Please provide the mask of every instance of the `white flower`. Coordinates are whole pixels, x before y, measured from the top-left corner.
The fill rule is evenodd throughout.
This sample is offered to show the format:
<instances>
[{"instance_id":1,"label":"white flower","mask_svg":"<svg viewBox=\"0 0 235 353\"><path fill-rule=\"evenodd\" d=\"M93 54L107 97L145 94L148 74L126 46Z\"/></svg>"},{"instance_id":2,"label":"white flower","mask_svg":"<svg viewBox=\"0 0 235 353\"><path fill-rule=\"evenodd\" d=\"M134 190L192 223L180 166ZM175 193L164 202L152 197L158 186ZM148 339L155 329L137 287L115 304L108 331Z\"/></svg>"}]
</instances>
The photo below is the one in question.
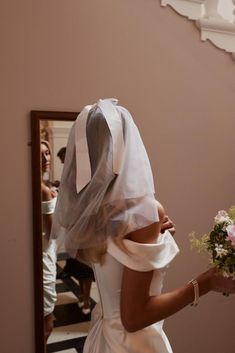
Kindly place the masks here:
<instances>
[{"instance_id":1,"label":"white flower","mask_svg":"<svg viewBox=\"0 0 235 353\"><path fill-rule=\"evenodd\" d=\"M227 255L228 254L228 250L224 249L223 246L224 245L219 244L221 245L217 245L215 248L215 249L217 256L218 257L220 258Z\"/></svg>"},{"instance_id":2,"label":"white flower","mask_svg":"<svg viewBox=\"0 0 235 353\"><path fill-rule=\"evenodd\" d=\"M228 234L228 238L232 243L233 246L235 246L235 225L228 225L226 229Z\"/></svg>"},{"instance_id":3,"label":"white flower","mask_svg":"<svg viewBox=\"0 0 235 353\"><path fill-rule=\"evenodd\" d=\"M232 224L233 224L233 222L228 215L228 213L226 211L222 210L220 210L216 216L214 218L215 223L217 224L226 223L227 225Z\"/></svg>"}]
</instances>

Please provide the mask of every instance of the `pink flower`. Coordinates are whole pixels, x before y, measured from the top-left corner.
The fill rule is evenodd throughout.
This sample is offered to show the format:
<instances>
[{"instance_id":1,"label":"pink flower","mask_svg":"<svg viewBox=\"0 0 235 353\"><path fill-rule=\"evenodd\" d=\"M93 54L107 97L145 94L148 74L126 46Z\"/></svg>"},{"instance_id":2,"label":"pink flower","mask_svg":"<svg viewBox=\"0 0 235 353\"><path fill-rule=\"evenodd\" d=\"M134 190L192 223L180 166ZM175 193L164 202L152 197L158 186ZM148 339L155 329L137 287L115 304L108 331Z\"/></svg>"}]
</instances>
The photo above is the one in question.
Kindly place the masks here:
<instances>
[{"instance_id":1,"label":"pink flower","mask_svg":"<svg viewBox=\"0 0 235 353\"><path fill-rule=\"evenodd\" d=\"M235 225L228 225L226 228L227 234L228 232L228 236L227 238L231 241L233 246L235 246Z\"/></svg>"}]
</instances>

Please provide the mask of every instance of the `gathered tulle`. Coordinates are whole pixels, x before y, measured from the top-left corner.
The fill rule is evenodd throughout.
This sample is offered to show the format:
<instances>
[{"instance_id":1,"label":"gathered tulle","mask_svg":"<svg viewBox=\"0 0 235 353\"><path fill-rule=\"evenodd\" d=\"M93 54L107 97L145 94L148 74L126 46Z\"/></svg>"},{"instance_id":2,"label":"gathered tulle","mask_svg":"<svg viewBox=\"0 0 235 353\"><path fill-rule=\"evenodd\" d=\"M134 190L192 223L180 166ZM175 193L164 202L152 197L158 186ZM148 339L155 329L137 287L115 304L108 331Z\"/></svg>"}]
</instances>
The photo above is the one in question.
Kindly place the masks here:
<instances>
[{"instance_id":1,"label":"gathered tulle","mask_svg":"<svg viewBox=\"0 0 235 353\"><path fill-rule=\"evenodd\" d=\"M159 220L158 212L155 203L153 178L149 160L138 130L129 112L123 107L115 106L116 111L121 122L124 145L120 167L118 174L114 173L113 168L114 148L111 134L102 110L102 106L99 102L90 109L87 116L86 135L76 142L76 124L72 127L68 142L65 162L52 227L51 238L59 237L64 239L66 250L74 257L78 249L84 249L104 243L109 237L116 238L121 238L130 232L147 226ZM77 193L77 167L79 170L79 153L83 153L83 144L88 147L91 178L79 193ZM80 150L75 148L80 142ZM113 106L112 101L105 104ZM79 123L79 115L76 122ZM84 173L90 173L85 169ZM83 143L86 139L87 144Z\"/></svg>"}]
</instances>

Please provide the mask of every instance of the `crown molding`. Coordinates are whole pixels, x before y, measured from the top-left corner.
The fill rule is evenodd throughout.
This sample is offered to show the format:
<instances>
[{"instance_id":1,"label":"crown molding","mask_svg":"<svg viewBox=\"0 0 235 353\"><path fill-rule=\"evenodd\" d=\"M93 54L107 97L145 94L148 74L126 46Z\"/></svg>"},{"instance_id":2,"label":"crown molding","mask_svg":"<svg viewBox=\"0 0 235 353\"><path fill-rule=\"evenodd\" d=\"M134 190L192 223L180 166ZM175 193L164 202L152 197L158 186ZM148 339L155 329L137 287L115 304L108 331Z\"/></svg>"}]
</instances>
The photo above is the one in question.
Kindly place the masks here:
<instances>
[{"instance_id":1,"label":"crown molding","mask_svg":"<svg viewBox=\"0 0 235 353\"><path fill-rule=\"evenodd\" d=\"M170 5L175 11L191 20L195 20L201 17L203 9L202 8L202 4L206 1L204 0L161 0L161 5L165 7L165 6Z\"/></svg>"},{"instance_id":2,"label":"crown molding","mask_svg":"<svg viewBox=\"0 0 235 353\"><path fill-rule=\"evenodd\" d=\"M201 40L205 41L206 39L210 40L213 44L219 48L224 50L227 52L232 53L234 58L235 52L235 23L230 23L220 19L214 18L202 18L196 21L197 26L201 31Z\"/></svg>"},{"instance_id":3,"label":"crown molding","mask_svg":"<svg viewBox=\"0 0 235 353\"><path fill-rule=\"evenodd\" d=\"M232 54L232 57L235 61L235 9L234 11L235 4L235 0L161 0L161 5L165 7L168 5L172 7L177 13L195 21L197 27L201 33L201 40L204 41L208 40L220 49Z\"/></svg>"}]
</instances>

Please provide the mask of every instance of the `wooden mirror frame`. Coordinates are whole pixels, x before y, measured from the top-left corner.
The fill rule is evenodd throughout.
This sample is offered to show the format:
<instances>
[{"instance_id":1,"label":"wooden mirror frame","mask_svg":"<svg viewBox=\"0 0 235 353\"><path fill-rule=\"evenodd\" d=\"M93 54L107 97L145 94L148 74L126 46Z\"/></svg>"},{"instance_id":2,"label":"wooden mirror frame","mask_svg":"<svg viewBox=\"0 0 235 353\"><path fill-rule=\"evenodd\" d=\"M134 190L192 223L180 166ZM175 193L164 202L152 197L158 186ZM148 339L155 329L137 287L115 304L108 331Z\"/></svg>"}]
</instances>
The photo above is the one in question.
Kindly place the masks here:
<instances>
[{"instance_id":1,"label":"wooden mirror frame","mask_svg":"<svg viewBox=\"0 0 235 353\"><path fill-rule=\"evenodd\" d=\"M74 121L79 113L75 112L68 112L46 111L35 111L31 111L31 143L32 185L32 194L33 216L33 245L34 267L34 316L35 338L35 353L41 353L45 352L44 341L44 331L43 298L43 286L42 247L42 231L41 188L41 165L40 136L40 121L44 120L57 121Z\"/></svg>"}]
</instances>

